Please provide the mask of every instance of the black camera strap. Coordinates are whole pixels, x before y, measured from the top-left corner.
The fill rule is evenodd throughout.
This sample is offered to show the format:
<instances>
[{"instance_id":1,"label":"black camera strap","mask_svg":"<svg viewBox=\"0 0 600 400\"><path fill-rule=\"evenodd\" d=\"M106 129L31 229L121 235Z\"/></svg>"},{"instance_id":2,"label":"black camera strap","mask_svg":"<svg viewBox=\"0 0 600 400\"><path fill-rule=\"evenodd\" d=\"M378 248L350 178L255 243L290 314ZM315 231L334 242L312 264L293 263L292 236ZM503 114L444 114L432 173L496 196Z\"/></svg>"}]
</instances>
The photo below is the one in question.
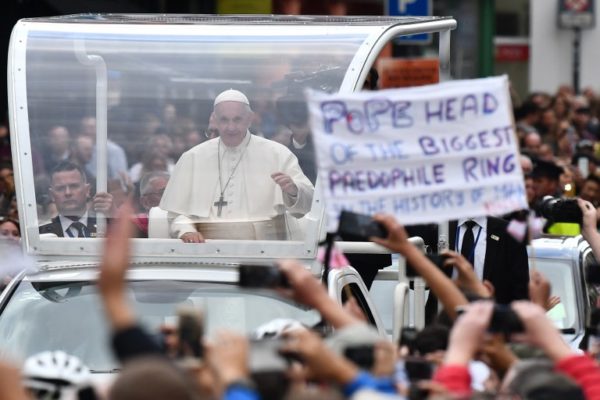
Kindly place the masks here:
<instances>
[{"instance_id":1,"label":"black camera strap","mask_svg":"<svg viewBox=\"0 0 600 400\"><path fill-rule=\"evenodd\" d=\"M323 267L322 282L325 287L328 287L328 277L330 269L331 260L332 252L336 234L332 233L327 233L324 241L318 244L321 245L325 245L325 250L323 263Z\"/></svg>"}]
</instances>

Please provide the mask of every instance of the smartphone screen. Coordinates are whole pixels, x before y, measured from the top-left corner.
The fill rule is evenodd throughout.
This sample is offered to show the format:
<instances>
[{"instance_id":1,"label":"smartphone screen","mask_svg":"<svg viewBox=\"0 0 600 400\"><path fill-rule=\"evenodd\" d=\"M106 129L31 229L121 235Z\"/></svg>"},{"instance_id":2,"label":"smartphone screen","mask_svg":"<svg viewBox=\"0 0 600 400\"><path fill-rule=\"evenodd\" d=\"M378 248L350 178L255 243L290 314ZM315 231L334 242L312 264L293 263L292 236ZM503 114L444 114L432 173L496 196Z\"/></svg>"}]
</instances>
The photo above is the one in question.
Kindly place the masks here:
<instances>
[{"instance_id":1,"label":"smartphone screen","mask_svg":"<svg viewBox=\"0 0 600 400\"><path fill-rule=\"evenodd\" d=\"M589 174L589 159L585 157L579 157L578 162L577 161L578 168L583 178L587 178Z\"/></svg>"},{"instance_id":2,"label":"smartphone screen","mask_svg":"<svg viewBox=\"0 0 600 400\"><path fill-rule=\"evenodd\" d=\"M190 307L183 307L178 310L178 330L179 344L178 355L180 358L189 357L199 359L203 358L202 336L203 338L203 322L201 314L198 310Z\"/></svg>"},{"instance_id":3,"label":"smartphone screen","mask_svg":"<svg viewBox=\"0 0 600 400\"><path fill-rule=\"evenodd\" d=\"M433 364L430 362L423 359L417 358L410 358L405 360L405 369L408 377L411 382L414 382L424 380L431 380L433 373Z\"/></svg>"},{"instance_id":4,"label":"smartphone screen","mask_svg":"<svg viewBox=\"0 0 600 400\"><path fill-rule=\"evenodd\" d=\"M345 240L356 240L367 241L369 237L375 236L383 238L387 237L387 232L383 225L372 219L372 216L346 211L345 210L341 212L339 221L338 234Z\"/></svg>"}]
</instances>

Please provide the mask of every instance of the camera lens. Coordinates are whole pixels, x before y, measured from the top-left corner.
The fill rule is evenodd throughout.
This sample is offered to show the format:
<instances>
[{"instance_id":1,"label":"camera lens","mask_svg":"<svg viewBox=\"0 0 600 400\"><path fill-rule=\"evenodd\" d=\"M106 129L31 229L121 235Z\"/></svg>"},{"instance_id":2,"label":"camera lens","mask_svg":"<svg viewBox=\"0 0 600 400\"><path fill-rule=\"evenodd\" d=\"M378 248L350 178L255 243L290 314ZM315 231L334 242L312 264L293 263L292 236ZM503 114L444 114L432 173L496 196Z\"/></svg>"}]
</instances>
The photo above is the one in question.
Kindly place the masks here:
<instances>
[{"instance_id":1,"label":"camera lens","mask_svg":"<svg viewBox=\"0 0 600 400\"><path fill-rule=\"evenodd\" d=\"M543 217L553 222L575 223L580 224L582 223L583 216L576 199L566 199L554 198L551 196L545 196L542 201L540 212Z\"/></svg>"}]
</instances>

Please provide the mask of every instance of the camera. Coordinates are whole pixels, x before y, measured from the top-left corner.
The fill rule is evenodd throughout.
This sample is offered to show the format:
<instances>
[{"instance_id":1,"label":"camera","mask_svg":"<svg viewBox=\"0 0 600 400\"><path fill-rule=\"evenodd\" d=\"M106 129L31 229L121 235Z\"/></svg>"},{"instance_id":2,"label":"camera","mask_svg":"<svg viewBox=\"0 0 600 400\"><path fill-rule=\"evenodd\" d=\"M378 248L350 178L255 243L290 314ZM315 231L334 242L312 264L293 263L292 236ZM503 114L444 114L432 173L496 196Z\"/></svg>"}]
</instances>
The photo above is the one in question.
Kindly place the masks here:
<instances>
[{"instance_id":1,"label":"camera","mask_svg":"<svg viewBox=\"0 0 600 400\"><path fill-rule=\"evenodd\" d=\"M566 222L582 224L583 216L582 212L578 204L576 199L567 199L555 198L551 196L545 196L542 201L540 209L540 212L543 217L553 222Z\"/></svg>"},{"instance_id":2,"label":"camera","mask_svg":"<svg viewBox=\"0 0 600 400\"><path fill-rule=\"evenodd\" d=\"M488 332L509 334L514 333L520 333L524 332L524 326L516 313L507 305L495 304L491 320L488 328Z\"/></svg>"},{"instance_id":3,"label":"camera","mask_svg":"<svg viewBox=\"0 0 600 400\"><path fill-rule=\"evenodd\" d=\"M423 380L430 380L433 374L434 368L432 363L424 359L416 357L410 357L405 360L405 369L408 377L411 382L415 382Z\"/></svg>"},{"instance_id":4,"label":"camera","mask_svg":"<svg viewBox=\"0 0 600 400\"><path fill-rule=\"evenodd\" d=\"M416 343L417 337L420 331L414 327L407 326L402 328L401 333L399 340L399 347L407 346L409 354L413 354L415 350Z\"/></svg>"},{"instance_id":5,"label":"camera","mask_svg":"<svg viewBox=\"0 0 600 400\"><path fill-rule=\"evenodd\" d=\"M435 265L440 269L444 270L444 261L451 256L444 254L426 254L427 258ZM411 264L407 262L406 267L406 276L411 278L419 276L419 275Z\"/></svg>"},{"instance_id":6,"label":"camera","mask_svg":"<svg viewBox=\"0 0 600 400\"><path fill-rule=\"evenodd\" d=\"M283 339L268 338L263 339L250 340L250 345L249 364L251 371L255 372L260 371L285 371L288 367L288 363L280 350L284 343Z\"/></svg>"},{"instance_id":7,"label":"camera","mask_svg":"<svg viewBox=\"0 0 600 400\"><path fill-rule=\"evenodd\" d=\"M344 356L362 369L368 370L372 368L375 362L374 349L374 345L360 345L358 346L350 346L345 348L344 352Z\"/></svg>"},{"instance_id":8,"label":"camera","mask_svg":"<svg viewBox=\"0 0 600 400\"><path fill-rule=\"evenodd\" d=\"M338 233L344 240L367 241L369 237L375 237L386 238L388 234L384 226L376 221L370 216L343 210L340 215L339 222Z\"/></svg>"},{"instance_id":9,"label":"camera","mask_svg":"<svg viewBox=\"0 0 600 400\"><path fill-rule=\"evenodd\" d=\"M512 309L509 305L495 303L491 319L488 328L488 332L495 333L501 333L505 334L520 333L524 332L525 328L517 314ZM456 311L458 315L464 314L465 310L463 307L457 307Z\"/></svg>"},{"instance_id":10,"label":"camera","mask_svg":"<svg viewBox=\"0 0 600 400\"><path fill-rule=\"evenodd\" d=\"M276 265L265 265L241 264L239 267L239 279L238 284L240 287L251 288L271 288L269 289L284 287L290 287L289 283L286 276L283 273Z\"/></svg>"},{"instance_id":11,"label":"camera","mask_svg":"<svg viewBox=\"0 0 600 400\"><path fill-rule=\"evenodd\" d=\"M202 359L203 355L203 350L202 341L204 330L204 326L201 313L196 309L192 307L180 307L177 312L178 316L178 327L177 331L178 335L178 347L177 354L180 359L188 358L197 359Z\"/></svg>"},{"instance_id":12,"label":"camera","mask_svg":"<svg viewBox=\"0 0 600 400\"><path fill-rule=\"evenodd\" d=\"M586 281L590 284L596 285L600 285L600 266L598 263L594 262L588 265L586 269L585 274Z\"/></svg>"},{"instance_id":13,"label":"camera","mask_svg":"<svg viewBox=\"0 0 600 400\"><path fill-rule=\"evenodd\" d=\"M289 365L289 358L281 352L281 348L284 342L280 339L267 338L263 339L253 340L250 342L249 365L251 379L255 383L261 399L270 400L285 398L285 394L288 390L290 382L287 372Z\"/></svg>"},{"instance_id":14,"label":"camera","mask_svg":"<svg viewBox=\"0 0 600 400\"><path fill-rule=\"evenodd\" d=\"M434 368L432 363L424 359L416 357L410 357L405 360L404 365L407 377L411 384L409 388L408 399L413 400L423 400L429 398L429 390L422 388L416 384L420 381L428 380L432 379Z\"/></svg>"}]
</instances>

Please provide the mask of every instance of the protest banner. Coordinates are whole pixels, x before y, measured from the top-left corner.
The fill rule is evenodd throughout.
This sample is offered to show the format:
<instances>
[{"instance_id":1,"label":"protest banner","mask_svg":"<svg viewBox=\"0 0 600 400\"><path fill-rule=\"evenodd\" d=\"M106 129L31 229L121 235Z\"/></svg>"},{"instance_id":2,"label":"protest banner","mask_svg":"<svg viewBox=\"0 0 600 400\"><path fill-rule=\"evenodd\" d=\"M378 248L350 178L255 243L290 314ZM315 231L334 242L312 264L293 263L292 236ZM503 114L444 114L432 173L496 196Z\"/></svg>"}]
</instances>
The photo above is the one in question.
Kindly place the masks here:
<instances>
[{"instance_id":1,"label":"protest banner","mask_svg":"<svg viewBox=\"0 0 600 400\"><path fill-rule=\"evenodd\" d=\"M394 214L404 224L435 223L458 218L502 214L527 207L522 171L520 166L507 78L499 77L447 82L435 85L348 94L329 94L313 91L307 93L311 124L317 156L319 180L326 204L329 231L335 230L341 209L368 214L382 212Z\"/></svg>"}]
</instances>

